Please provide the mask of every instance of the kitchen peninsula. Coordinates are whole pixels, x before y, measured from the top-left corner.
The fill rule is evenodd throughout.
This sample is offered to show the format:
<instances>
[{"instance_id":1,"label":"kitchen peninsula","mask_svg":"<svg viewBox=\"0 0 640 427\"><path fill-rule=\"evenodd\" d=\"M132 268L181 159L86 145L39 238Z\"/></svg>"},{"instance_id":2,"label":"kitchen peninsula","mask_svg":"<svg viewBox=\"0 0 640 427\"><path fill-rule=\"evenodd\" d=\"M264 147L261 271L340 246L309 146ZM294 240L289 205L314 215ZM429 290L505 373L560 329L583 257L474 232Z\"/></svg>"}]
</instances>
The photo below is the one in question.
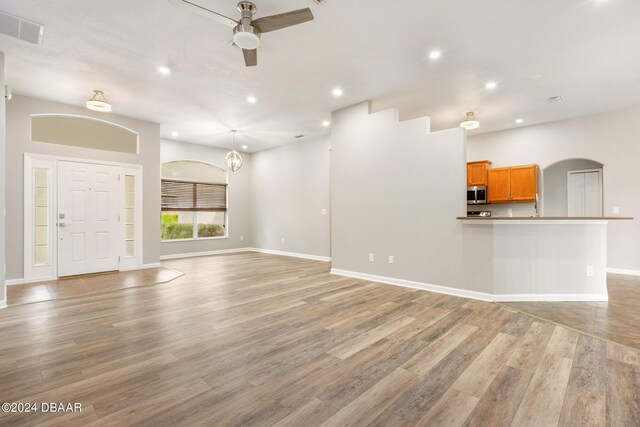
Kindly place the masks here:
<instances>
[{"instance_id":1,"label":"kitchen peninsula","mask_svg":"<svg viewBox=\"0 0 640 427\"><path fill-rule=\"evenodd\" d=\"M607 226L610 221L633 220L629 217L457 217L464 224L463 233L465 244L465 261L470 270L474 272L471 280L480 282L491 287L495 301L608 301L606 277L607 257Z\"/></svg>"}]
</instances>

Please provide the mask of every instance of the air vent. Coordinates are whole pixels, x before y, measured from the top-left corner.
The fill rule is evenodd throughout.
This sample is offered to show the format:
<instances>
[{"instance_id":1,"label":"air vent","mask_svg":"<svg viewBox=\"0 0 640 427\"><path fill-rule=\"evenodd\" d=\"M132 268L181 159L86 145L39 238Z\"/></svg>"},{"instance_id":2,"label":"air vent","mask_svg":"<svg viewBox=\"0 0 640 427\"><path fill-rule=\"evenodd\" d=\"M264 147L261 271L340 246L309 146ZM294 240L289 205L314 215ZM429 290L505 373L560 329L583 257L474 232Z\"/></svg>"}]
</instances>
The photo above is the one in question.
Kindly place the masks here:
<instances>
[{"instance_id":1,"label":"air vent","mask_svg":"<svg viewBox=\"0 0 640 427\"><path fill-rule=\"evenodd\" d=\"M313 0L315 3L319 4L323 4L327 1L325 0Z\"/></svg>"},{"instance_id":2,"label":"air vent","mask_svg":"<svg viewBox=\"0 0 640 427\"><path fill-rule=\"evenodd\" d=\"M40 24L3 12L0 12L0 33L8 35L21 40L40 45L42 42L44 26Z\"/></svg>"},{"instance_id":3,"label":"air vent","mask_svg":"<svg viewBox=\"0 0 640 427\"><path fill-rule=\"evenodd\" d=\"M297 139L303 138L305 135L301 134L297 135L295 135L294 138Z\"/></svg>"},{"instance_id":4,"label":"air vent","mask_svg":"<svg viewBox=\"0 0 640 427\"><path fill-rule=\"evenodd\" d=\"M547 102L550 103L559 103L563 101L563 98L560 96L555 96L547 99Z\"/></svg>"}]
</instances>

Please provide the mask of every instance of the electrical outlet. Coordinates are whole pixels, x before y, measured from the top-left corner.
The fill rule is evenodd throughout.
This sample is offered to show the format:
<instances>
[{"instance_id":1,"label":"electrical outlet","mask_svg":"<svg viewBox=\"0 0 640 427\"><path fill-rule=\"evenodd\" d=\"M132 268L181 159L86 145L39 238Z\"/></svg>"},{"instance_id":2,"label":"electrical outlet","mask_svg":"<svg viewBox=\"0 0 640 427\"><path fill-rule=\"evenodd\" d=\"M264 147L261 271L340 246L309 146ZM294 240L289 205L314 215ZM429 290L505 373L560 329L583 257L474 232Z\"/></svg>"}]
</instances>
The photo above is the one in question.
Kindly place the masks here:
<instances>
[{"instance_id":1,"label":"electrical outlet","mask_svg":"<svg viewBox=\"0 0 640 427\"><path fill-rule=\"evenodd\" d=\"M327 211L326 209L322 209L321 214L323 215L327 215Z\"/></svg>"},{"instance_id":2,"label":"electrical outlet","mask_svg":"<svg viewBox=\"0 0 640 427\"><path fill-rule=\"evenodd\" d=\"M284 236L281 240L282 244L285 244L285 239Z\"/></svg>"},{"instance_id":3,"label":"electrical outlet","mask_svg":"<svg viewBox=\"0 0 640 427\"><path fill-rule=\"evenodd\" d=\"M370 262L374 262L374 260L375 258L373 253L370 253L369 256L369 260Z\"/></svg>"},{"instance_id":4,"label":"electrical outlet","mask_svg":"<svg viewBox=\"0 0 640 427\"><path fill-rule=\"evenodd\" d=\"M389 264L394 264L394 256L390 255L389 257L388 255L388 260Z\"/></svg>"},{"instance_id":5,"label":"electrical outlet","mask_svg":"<svg viewBox=\"0 0 640 427\"><path fill-rule=\"evenodd\" d=\"M512 217L513 215L513 211L512 209L508 209L507 212L508 217Z\"/></svg>"},{"instance_id":6,"label":"electrical outlet","mask_svg":"<svg viewBox=\"0 0 640 427\"><path fill-rule=\"evenodd\" d=\"M244 236L240 236L240 241L243 241L244 240Z\"/></svg>"},{"instance_id":7,"label":"electrical outlet","mask_svg":"<svg viewBox=\"0 0 640 427\"><path fill-rule=\"evenodd\" d=\"M615 215L619 215L620 213L620 208L618 207L613 207L613 214Z\"/></svg>"},{"instance_id":8,"label":"electrical outlet","mask_svg":"<svg viewBox=\"0 0 640 427\"><path fill-rule=\"evenodd\" d=\"M593 266L587 266L586 269L586 275L589 277L593 277L594 275L594 270Z\"/></svg>"}]
</instances>

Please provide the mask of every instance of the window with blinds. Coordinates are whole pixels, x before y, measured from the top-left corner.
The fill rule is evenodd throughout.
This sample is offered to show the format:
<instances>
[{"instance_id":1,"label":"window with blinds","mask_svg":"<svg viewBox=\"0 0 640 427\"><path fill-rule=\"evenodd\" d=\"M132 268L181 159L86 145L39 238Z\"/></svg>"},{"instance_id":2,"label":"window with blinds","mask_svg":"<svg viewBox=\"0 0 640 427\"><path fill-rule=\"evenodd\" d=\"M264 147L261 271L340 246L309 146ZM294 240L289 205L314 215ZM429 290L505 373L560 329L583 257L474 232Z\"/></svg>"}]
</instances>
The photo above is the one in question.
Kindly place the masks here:
<instances>
[{"instance_id":1,"label":"window with blinds","mask_svg":"<svg viewBox=\"0 0 640 427\"><path fill-rule=\"evenodd\" d=\"M161 209L164 211L201 211L224 212L227 210L227 185L180 181L163 179L161 182Z\"/></svg>"}]
</instances>

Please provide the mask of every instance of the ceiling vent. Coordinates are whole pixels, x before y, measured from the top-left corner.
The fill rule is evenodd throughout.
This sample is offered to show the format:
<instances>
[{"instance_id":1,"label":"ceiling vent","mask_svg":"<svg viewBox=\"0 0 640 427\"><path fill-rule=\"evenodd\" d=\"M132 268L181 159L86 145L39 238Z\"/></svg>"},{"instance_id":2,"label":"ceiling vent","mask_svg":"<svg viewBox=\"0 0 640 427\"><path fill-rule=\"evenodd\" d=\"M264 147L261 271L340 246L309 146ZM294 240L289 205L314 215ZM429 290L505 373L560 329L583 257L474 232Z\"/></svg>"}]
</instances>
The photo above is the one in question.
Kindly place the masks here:
<instances>
[{"instance_id":1,"label":"ceiling vent","mask_svg":"<svg viewBox=\"0 0 640 427\"><path fill-rule=\"evenodd\" d=\"M0 11L0 33L8 35L15 38L35 44L41 45L44 31L44 26L28 20Z\"/></svg>"},{"instance_id":2,"label":"ceiling vent","mask_svg":"<svg viewBox=\"0 0 640 427\"><path fill-rule=\"evenodd\" d=\"M559 103L563 101L563 98L560 96L555 96L547 99L547 102L550 103Z\"/></svg>"},{"instance_id":3,"label":"ceiling vent","mask_svg":"<svg viewBox=\"0 0 640 427\"><path fill-rule=\"evenodd\" d=\"M327 1L325 0L312 0L317 4L323 4Z\"/></svg>"},{"instance_id":4,"label":"ceiling vent","mask_svg":"<svg viewBox=\"0 0 640 427\"><path fill-rule=\"evenodd\" d=\"M296 139L300 139L304 137L306 135L300 134L299 135L295 135L294 138Z\"/></svg>"}]
</instances>

